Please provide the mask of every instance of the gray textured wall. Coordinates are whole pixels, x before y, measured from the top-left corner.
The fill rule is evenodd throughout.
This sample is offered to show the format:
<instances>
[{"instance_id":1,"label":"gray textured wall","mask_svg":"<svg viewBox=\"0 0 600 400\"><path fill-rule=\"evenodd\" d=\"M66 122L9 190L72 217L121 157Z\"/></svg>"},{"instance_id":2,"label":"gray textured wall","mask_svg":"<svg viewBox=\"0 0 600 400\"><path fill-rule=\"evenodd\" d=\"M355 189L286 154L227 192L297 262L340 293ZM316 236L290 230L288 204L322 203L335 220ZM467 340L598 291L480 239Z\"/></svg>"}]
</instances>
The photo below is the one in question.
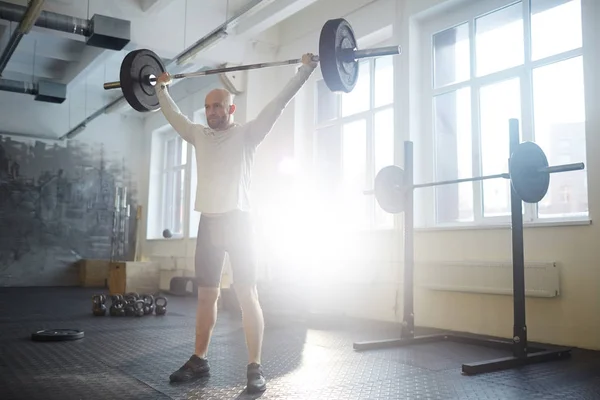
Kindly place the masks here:
<instances>
[{"instance_id":1,"label":"gray textured wall","mask_svg":"<svg viewBox=\"0 0 600 400\"><path fill-rule=\"evenodd\" d=\"M137 192L132 175L125 159L112 157L105 152L101 144L85 144L73 141L61 144L0 136L0 286L61 286L78 284L78 275L74 263L81 258L110 259L118 251L114 242L114 210L116 186L127 187L130 216L125 218L127 234L124 251L117 259L132 259L135 239L135 211L137 204Z\"/></svg>"}]
</instances>

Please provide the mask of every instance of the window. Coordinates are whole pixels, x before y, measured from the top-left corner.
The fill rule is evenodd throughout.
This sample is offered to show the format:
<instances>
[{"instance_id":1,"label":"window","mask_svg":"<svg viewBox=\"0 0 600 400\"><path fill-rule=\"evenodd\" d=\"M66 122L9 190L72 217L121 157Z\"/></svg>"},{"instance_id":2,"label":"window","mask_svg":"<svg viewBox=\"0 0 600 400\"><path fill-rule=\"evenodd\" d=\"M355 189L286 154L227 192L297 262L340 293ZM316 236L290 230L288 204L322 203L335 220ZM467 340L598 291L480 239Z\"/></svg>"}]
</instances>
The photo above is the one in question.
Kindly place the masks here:
<instances>
[{"instance_id":1,"label":"window","mask_svg":"<svg viewBox=\"0 0 600 400\"><path fill-rule=\"evenodd\" d=\"M197 237L198 228L201 214L200 212L195 211L195 203L197 184L197 170L195 149L190 145L190 157L191 161L190 172L190 177L189 220L189 232L188 234L191 239ZM194 112L194 122L200 124L207 125L206 117L204 108Z\"/></svg>"},{"instance_id":2,"label":"window","mask_svg":"<svg viewBox=\"0 0 600 400\"><path fill-rule=\"evenodd\" d=\"M349 93L332 93L321 78L316 84L316 162L320 172L322 192L335 192L335 198L328 197L339 205L345 221L358 228L373 228L377 229L393 227L393 216L382 211L374 197L365 195L363 191L373 187L375 174L383 167L394 163L394 158L393 57L385 57L361 61L359 65L359 77L354 90Z\"/></svg>"},{"instance_id":3,"label":"window","mask_svg":"<svg viewBox=\"0 0 600 400\"><path fill-rule=\"evenodd\" d=\"M585 122L581 0L532 0L518 1L487 0L475 3L466 8L431 19L422 25L424 48L432 48L423 56L430 73L424 74L423 107L426 121L432 121L433 160L426 156L432 153L431 147L423 148L417 160L434 166L431 180L447 180L508 172L508 119L519 118L521 141L534 141L542 147L551 165L573 162L585 162ZM508 222L510 217L510 181L501 179L435 187L434 192L434 208L428 223L436 225L479 224ZM582 219L588 216L586 171L552 174L548 195L537 204L524 204L524 221Z\"/></svg>"},{"instance_id":4,"label":"window","mask_svg":"<svg viewBox=\"0 0 600 400\"><path fill-rule=\"evenodd\" d=\"M189 151L189 145L175 132L171 128L159 130L153 133L151 160L151 169L149 197L148 229L147 238L152 239L162 238L163 229L169 229L174 237L182 237L184 236L186 175L188 169Z\"/></svg>"}]
</instances>

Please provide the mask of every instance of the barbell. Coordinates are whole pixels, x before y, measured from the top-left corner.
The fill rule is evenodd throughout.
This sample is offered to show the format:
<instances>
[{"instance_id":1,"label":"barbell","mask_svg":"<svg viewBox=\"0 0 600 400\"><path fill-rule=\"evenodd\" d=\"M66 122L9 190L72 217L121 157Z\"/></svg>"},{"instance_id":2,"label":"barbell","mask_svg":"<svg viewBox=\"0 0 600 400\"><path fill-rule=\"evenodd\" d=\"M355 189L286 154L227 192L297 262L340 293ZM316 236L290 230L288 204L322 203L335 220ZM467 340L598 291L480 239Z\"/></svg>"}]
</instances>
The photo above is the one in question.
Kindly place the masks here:
<instances>
[{"instance_id":1,"label":"barbell","mask_svg":"<svg viewBox=\"0 0 600 400\"><path fill-rule=\"evenodd\" d=\"M328 88L333 92L343 92L348 93L353 90L357 82L359 74L359 60L362 59L401 54L401 46L391 46L362 50L358 50L356 38L352 27L345 19L339 18L326 21L321 31L319 42L319 55L313 57L313 61L319 62L323 78ZM121 64L119 81L104 83L104 90L121 88L124 98L136 110L142 112L153 111L160 107L154 88L158 76L166 71L165 65L157 54L147 49L139 49L128 53ZM299 64L301 59L261 63L219 68L189 73L183 73L171 75L174 80L193 77L198 77L229 72Z\"/></svg>"},{"instance_id":2,"label":"barbell","mask_svg":"<svg viewBox=\"0 0 600 400\"><path fill-rule=\"evenodd\" d=\"M395 214L405 211L405 199L406 191L420 188L501 178L509 179L514 190L525 203L536 203L544 198L548 190L550 180L548 176L552 173L572 171L584 169L584 163L576 163L550 166L543 150L534 142L526 141L519 144L509 159L509 172L483 176L409 185L404 184L404 171L401 167L394 165L383 167L376 175L374 182L374 189L364 194L374 194L379 205L386 212Z\"/></svg>"}]
</instances>

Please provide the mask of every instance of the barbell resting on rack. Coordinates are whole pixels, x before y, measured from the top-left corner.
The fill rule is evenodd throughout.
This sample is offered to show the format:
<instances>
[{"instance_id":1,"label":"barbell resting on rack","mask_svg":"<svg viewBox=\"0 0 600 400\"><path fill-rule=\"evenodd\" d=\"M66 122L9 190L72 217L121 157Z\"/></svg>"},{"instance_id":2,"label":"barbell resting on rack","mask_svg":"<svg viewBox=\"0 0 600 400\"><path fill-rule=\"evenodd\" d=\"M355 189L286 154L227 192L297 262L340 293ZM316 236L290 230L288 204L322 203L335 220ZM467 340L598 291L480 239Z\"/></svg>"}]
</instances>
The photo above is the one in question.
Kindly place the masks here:
<instances>
[{"instance_id":1,"label":"barbell resting on rack","mask_svg":"<svg viewBox=\"0 0 600 400\"><path fill-rule=\"evenodd\" d=\"M313 57L313 61L319 63L324 81L332 92L343 92L348 93L353 90L357 82L359 74L359 59L396 55L401 53L401 46L390 46L372 49L358 50L357 43L353 29L349 23L343 18L327 20L321 31L319 42L319 55ZM154 86L159 75L166 71L165 65L157 54L147 49L139 49L131 52L126 55L121 65L120 72L120 81L108 82L103 85L105 90L121 88L124 96L128 103L136 110L142 112L152 111L158 109L159 105ZM299 64L301 59L261 63L219 68L189 73L183 73L171 75L174 80L193 77L198 77L229 72Z\"/></svg>"},{"instance_id":2,"label":"barbell resting on rack","mask_svg":"<svg viewBox=\"0 0 600 400\"><path fill-rule=\"evenodd\" d=\"M502 173L491 175L409 185L404 184L404 170L396 165L385 166L377 173L373 190L365 191L365 194L374 194L378 203L383 210L389 213L402 213L405 209L405 194L407 190L413 190L417 188L431 187L452 184L502 178L509 179L514 190L525 203L536 203L544 198L549 187L549 175L553 173L580 170L584 169L584 163L576 163L553 166L549 166L547 158L543 150L533 142L527 141L519 144L509 159L509 173Z\"/></svg>"}]
</instances>

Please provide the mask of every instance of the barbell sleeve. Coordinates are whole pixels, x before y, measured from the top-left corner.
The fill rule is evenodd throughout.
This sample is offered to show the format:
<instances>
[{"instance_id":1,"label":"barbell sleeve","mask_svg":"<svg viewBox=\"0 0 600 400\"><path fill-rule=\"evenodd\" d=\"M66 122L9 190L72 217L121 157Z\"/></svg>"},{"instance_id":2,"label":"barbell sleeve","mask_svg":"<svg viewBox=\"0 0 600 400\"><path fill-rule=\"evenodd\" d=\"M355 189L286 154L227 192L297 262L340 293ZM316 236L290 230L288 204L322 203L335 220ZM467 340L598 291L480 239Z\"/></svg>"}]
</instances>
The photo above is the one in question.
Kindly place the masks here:
<instances>
[{"instance_id":1,"label":"barbell sleeve","mask_svg":"<svg viewBox=\"0 0 600 400\"><path fill-rule=\"evenodd\" d=\"M115 82L110 82L104 83L104 89L107 90L113 89L117 89L121 87L121 85L120 81L113 81Z\"/></svg>"},{"instance_id":2,"label":"barbell sleeve","mask_svg":"<svg viewBox=\"0 0 600 400\"><path fill-rule=\"evenodd\" d=\"M581 170L585 168L585 164L583 163L573 163L571 164L566 164L562 165L552 166L545 167L540 170L540 172L546 172L550 173L565 172L570 171Z\"/></svg>"},{"instance_id":3,"label":"barbell sleeve","mask_svg":"<svg viewBox=\"0 0 600 400\"><path fill-rule=\"evenodd\" d=\"M388 47L375 48L371 49L357 50L353 51L353 59L356 60L366 58L371 58L401 54L401 46L386 46Z\"/></svg>"}]
</instances>

